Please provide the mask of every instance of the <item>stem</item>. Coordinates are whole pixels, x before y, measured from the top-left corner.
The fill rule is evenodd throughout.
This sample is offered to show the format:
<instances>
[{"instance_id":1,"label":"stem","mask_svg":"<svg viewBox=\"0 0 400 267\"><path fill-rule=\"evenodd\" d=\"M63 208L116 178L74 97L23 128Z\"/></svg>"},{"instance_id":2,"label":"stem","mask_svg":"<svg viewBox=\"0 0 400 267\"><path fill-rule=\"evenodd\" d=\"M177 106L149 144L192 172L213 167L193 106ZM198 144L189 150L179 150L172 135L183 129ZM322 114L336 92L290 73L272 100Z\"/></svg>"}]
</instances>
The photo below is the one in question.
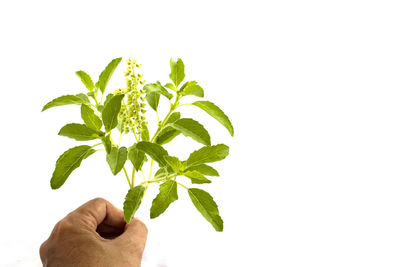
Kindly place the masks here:
<instances>
[{"instance_id":1,"label":"stem","mask_svg":"<svg viewBox=\"0 0 400 267\"><path fill-rule=\"evenodd\" d=\"M132 188L134 186L135 180L135 176L136 172L135 167L133 167L132 174L131 182Z\"/></svg>"},{"instance_id":2,"label":"stem","mask_svg":"<svg viewBox=\"0 0 400 267\"><path fill-rule=\"evenodd\" d=\"M122 131L121 133L120 131L119 142L118 146L120 146L121 142L122 135Z\"/></svg>"},{"instance_id":3,"label":"stem","mask_svg":"<svg viewBox=\"0 0 400 267\"><path fill-rule=\"evenodd\" d=\"M188 187L187 187L179 182L175 181L175 182L183 187L188 190Z\"/></svg>"},{"instance_id":4,"label":"stem","mask_svg":"<svg viewBox=\"0 0 400 267\"><path fill-rule=\"evenodd\" d=\"M124 165L123 170L124 172L130 187L131 188L133 188L133 185L131 183L127 172L125 167Z\"/></svg>"},{"instance_id":5,"label":"stem","mask_svg":"<svg viewBox=\"0 0 400 267\"><path fill-rule=\"evenodd\" d=\"M150 180L152 172L152 171L154 160L151 160L150 172L148 180Z\"/></svg>"}]
</instances>

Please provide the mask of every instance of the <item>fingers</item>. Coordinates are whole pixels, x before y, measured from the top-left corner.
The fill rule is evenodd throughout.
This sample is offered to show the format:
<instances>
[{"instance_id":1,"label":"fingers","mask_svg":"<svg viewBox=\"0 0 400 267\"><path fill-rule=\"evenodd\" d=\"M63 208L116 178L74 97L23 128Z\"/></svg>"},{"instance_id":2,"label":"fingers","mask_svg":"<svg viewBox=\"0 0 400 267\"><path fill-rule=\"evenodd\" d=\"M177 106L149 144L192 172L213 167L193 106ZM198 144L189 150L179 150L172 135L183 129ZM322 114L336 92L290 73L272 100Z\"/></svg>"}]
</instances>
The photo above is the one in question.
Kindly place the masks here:
<instances>
[{"instance_id":1,"label":"fingers","mask_svg":"<svg viewBox=\"0 0 400 267\"><path fill-rule=\"evenodd\" d=\"M146 243L148 231L146 225L141 221L139 219L133 218L129 224L126 224L124 233L115 239L115 243L116 242L122 243L125 246L129 245L129 248L131 248L133 252L139 252L140 254L143 253L144 248Z\"/></svg>"}]
</instances>

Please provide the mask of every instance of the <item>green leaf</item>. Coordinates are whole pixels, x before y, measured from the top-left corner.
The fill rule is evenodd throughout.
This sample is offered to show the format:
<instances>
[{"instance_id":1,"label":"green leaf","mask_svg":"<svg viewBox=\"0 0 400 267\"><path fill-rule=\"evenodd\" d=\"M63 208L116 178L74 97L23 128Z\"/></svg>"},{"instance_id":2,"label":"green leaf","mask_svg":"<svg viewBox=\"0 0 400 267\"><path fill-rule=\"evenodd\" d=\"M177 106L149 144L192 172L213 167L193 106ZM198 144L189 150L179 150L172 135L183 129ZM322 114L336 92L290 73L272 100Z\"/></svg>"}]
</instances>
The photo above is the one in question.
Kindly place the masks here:
<instances>
[{"instance_id":1,"label":"green leaf","mask_svg":"<svg viewBox=\"0 0 400 267\"><path fill-rule=\"evenodd\" d=\"M155 218L162 214L169 206L170 204L178 199L177 188L177 184L174 180L170 180L160 185L158 194L155 199L154 197L150 211L150 218Z\"/></svg>"},{"instance_id":2,"label":"green leaf","mask_svg":"<svg viewBox=\"0 0 400 267\"><path fill-rule=\"evenodd\" d=\"M106 106L108 102L112 99L114 95L111 93L109 93L106 97L104 101L103 106Z\"/></svg>"},{"instance_id":3,"label":"green leaf","mask_svg":"<svg viewBox=\"0 0 400 267\"><path fill-rule=\"evenodd\" d=\"M203 216L206 220L210 222L216 231L223 231L223 221L219 215L219 212L217 204L214 201L211 195L207 192L203 190L196 188L191 188L187 190L194 205L197 209Z\"/></svg>"},{"instance_id":4,"label":"green leaf","mask_svg":"<svg viewBox=\"0 0 400 267\"><path fill-rule=\"evenodd\" d=\"M90 104L90 101L87 95L82 93L78 93L80 94L75 95L80 98L85 102L83 103Z\"/></svg>"},{"instance_id":5,"label":"green leaf","mask_svg":"<svg viewBox=\"0 0 400 267\"><path fill-rule=\"evenodd\" d=\"M198 165L222 160L228 156L229 152L229 147L223 144L217 144L219 145L211 146L207 146L203 147L200 149L191 153L187 161L187 166L189 167Z\"/></svg>"},{"instance_id":6,"label":"green leaf","mask_svg":"<svg viewBox=\"0 0 400 267\"><path fill-rule=\"evenodd\" d=\"M150 92L146 94L146 99L148 103L153 110L157 111L158 106L160 97L160 94L155 92Z\"/></svg>"},{"instance_id":7,"label":"green leaf","mask_svg":"<svg viewBox=\"0 0 400 267\"><path fill-rule=\"evenodd\" d=\"M104 108L102 112L102 118L105 128L106 132L110 131L118 125L118 115L120 111L121 107L121 102L124 96L123 94L121 95L116 95L112 97Z\"/></svg>"},{"instance_id":8,"label":"green leaf","mask_svg":"<svg viewBox=\"0 0 400 267\"><path fill-rule=\"evenodd\" d=\"M171 156L167 155L165 155L164 158L167 163L172 169L174 172L178 173L183 169L183 165L181 161L176 157Z\"/></svg>"},{"instance_id":9,"label":"green leaf","mask_svg":"<svg viewBox=\"0 0 400 267\"><path fill-rule=\"evenodd\" d=\"M179 131L184 135L190 137L194 140L202 144L207 145L211 145L210 136L206 129L198 122L192 119L188 118L183 118L167 125Z\"/></svg>"},{"instance_id":10,"label":"green leaf","mask_svg":"<svg viewBox=\"0 0 400 267\"><path fill-rule=\"evenodd\" d=\"M165 155L168 155L168 153L164 148L157 144L149 142L144 141L140 141L142 142L137 143L136 147L147 154L154 160L162 167L166 166L167 164L164 158Z\"/></svg>"},{"instance_id":11,"label":"green leaf","mask_svg":"<svg viewBox=\"0 0 400 267\"><path fill-rule=\"evenodd\" d=\"M150 136L148 128L146 123L144 121L142 124L142 128L141 137L143 141L150 141Z\"/></svg>"},{"instance_id":12,"label":"green leaf","mask_svg":"<svg viewBox=\"0 0 400 267\"><path fill-rule=\"evenodd\" d=\"M105 148L107 154L111 152L112 142L111 144L110 134L107 135L101 138L103 144Z\"/></svg>"},{"instance_id":13,"label":"green leaf","mask_svg":"<svg viewBox=\"0 0 400 267\"><path fill-rule=\"evenodd\" d=\"M83 120L88 127L98 131L100 130L102 126L102 122L100 118L96 115L93 109L88 106L84 104L82 104L81 107L81 116Z\"/></svg>"},{"instance_id":14,"label":"green leaf","mask_svg":"<svg viewBox=\"0 0 400 267\"><path fill-rule=\"evenodd\" d=\"M180 112L173 112L169 117L166 122L166 124L175 122L176 121L181 118L179 117L181 116Z\"/></svg>"},{"instance_id":15,"label":"green leaf","mask_svg":"<svg viewBox=\"0 0 400 267\"><path fill-rule=\"evenodd\" d=\"M168 143L174 139L174 138L180 134L180 131L176 130L171 127L166 127L160 132L156 139L156 143L160 145L163 145Z\"/></svg>"},{"instance_id":16,"label":"green leaf","mask_svg":"<svg viewBox=\"0 0 400 267\"><path fill-rule=\"evenodd\" d=\"M128 157L129 159L132 163L135 169L136 170L140 170L142 167L145 157L145 156L144 152L138 149L137 150L136 144L135 144L128 148Z\"/></svg>"},{"instance_id":17,"label":"green leaf","mask_svg":"<svg viewBox=\"0 0 400 267\"><path fill-rule=\"evenodd\" d=\"M119 64L120 63L122 58L115 58L117 59L113 59L107 66L100 75L99 78L98 82L96 84L103 94L109 81L116 68Z\"/></svg>"},{"instance_id":18,"label":"green leaf","mask_svg":"<svg viewBox=\"0 0 400 267\"><path fill-rule=\"evenodd\" d=\"M172 83L168 83L163 86L174 91L176 91L176 89L175 85L173 85Z\"/></svg>"},{"instance_id":19,"label":"green leaf","mask_svg":"<svg viewBox=\"0 0 400 267\"><path fill-rule=\"evenodd\" d=\"M160 83L161 82L156 82L158 83L154 83L146 84L143 88L144 91L145 89L146 94L149 93L158 93L163 95L169 99L170 99L174 96L168 92Z\"/></svg>"},{"instance_id":20,"label":"green leaf","mask_svg":"<svg viewBox=\"0 0 400 267\"><path fill-rule=\"evenodd\" d=\"M73 104L78 105L84 103L84 100L79 97L75 95L65 95L54 99L46 104L43 108L42 111L46 110L53 107L67 105Z\"/></svg>"},{"instance_id":21,"label":"green leaf","mask_svg":"<svg viewBox=\"0 0 400 267\"><path fill-rule=\"evenodd\" d=\"M193 95L199 97L204 97L204 92L202 88L202 87L199 86L196 81L189 81L184 84L180 90L182 95L184 96L189 95Z\"/></svg>"},{"instance_id":22,"label":"green leaf","mask_svg":"<svg viewBox=\"0 0 400 267\"><path fill-rule=\"evenodd\" d=\"M107 161L113 174L114 175L118 174L122 169L123 168L127 158L127 149L126 147L122 147L118 148L113 146L111 149L110 153L107 154Z\"/></svg>"},{"instance_id":23,"label":"green leaf","mask_svg":"<svg viewBox=\"0 0 400 267\"><path fill-rule=\"evenodd\" d=\"M179 58L178 59L176 63L172 58L170 60L170 64L171 72L169 76L171 80L172 80L176 87L176 89L179 85L184 79L185 78L184 65L183 61Z\"/></svg>"},{"instance_id":24,"label":"green leaf","mask_svg":"<svg viewBox=\"0 0 400 267\"><path fill-rule=\"evenodd\" d=\"M212 182L199 172L197 171L186 171L183 175L191 179L192 183L195 184L211 183Z\"/></svg>"},{"instance_id":25,"label":"green leaf","mask_svg":"<svg viewBox=\"0 0 400 267\"><path fill-rule=\"evenodd\" d=\"M85 86L90 92L94 90L95 86L90 76L85 72L81 70L79 71L77 71L76 74L81 80L82 82Z\"/></svg>"},{"instance_id":26,"label":"green leaf","mask_svg":"<svg viewBox=\"0 0 400 267\"><path fill-rule=\"evenodd\" d=\"M139 207L142 201L143 196L145 192L145 187L140 185L130 189L129 190L125 198L125 199L123 207L124 212L124 216L126 223L129 223L131 219L135 214Z\"/></svg>"},{"instance_id":27,"label":"green leaf","mask_svg":"<svg viewBox=\"0 0 400 267\"><path fill-rule=\"evenodd\" d=\"M199 164L201 165L192 166L186 169L185 171L197 171L202 174L204 175L211 176L219 176L219 173L212 167L208 165L204 164Z\"/></svg>"},{"instance_id":28,"label":"green leaf","mask_svg":"<svg viewBox=\"0 0 400 267\"><path fill-rule=\"evenodd\" d=\"M56 163L56 166L51 179L51 188L56 189L60 188L65 182L69 176L72 172L74 170L80 166L82 160L86 158L96 151L86 144L81 146L77 146L70 149L64 152L58 159Z\"/></svg>"},{"instance_id":29,"label":"green leaf","mask_svg":"<svg viewBox=\"0 0 400 267\"><path fill-rule=\"evenodd\" d=\"M200 108L206 112L211 116L221 123L229 132L233 137L234 133L234 130L232 125L229 119L220 108L215 105L214 103L207 101L197 101L191 104Z\"/></svg>"},{"instance_id":30,"label":"green leaf","mask_svg":"<svg viewBox=\"0 0 400 267\"><path fill-rule=\"evenodd\" d=\"M61 128L58 134L58 135L67 137L72 138L78 141L84 141L93 140L102 136L104 134L103 133L90 128L83 124L71 123L72 124L68 124Z\"/></svg>"}]
</instances>

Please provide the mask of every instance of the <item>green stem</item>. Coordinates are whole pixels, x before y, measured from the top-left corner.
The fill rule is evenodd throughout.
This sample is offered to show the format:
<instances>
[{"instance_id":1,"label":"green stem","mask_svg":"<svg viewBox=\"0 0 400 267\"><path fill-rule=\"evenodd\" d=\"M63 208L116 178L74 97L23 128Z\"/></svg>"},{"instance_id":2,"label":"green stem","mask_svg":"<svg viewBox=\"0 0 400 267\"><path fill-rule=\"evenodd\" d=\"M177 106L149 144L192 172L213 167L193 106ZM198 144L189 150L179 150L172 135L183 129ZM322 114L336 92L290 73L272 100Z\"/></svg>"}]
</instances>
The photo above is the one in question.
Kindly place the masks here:
<instances>
[{"instance_id":1,"label":"green stem","mask_svg":"<svg viewBox=\"0 0 400 267\"><path fill-rule=\"evenodd\" d=\"M149 175L148 180L150 180L152 174L152 170L154 161L152 158L151 162L150 171Z\"/></svg>"},{"instance_id":2,"label":"green stem","mask_svg":"<svg viewBox=\"0 0 400 267\"><path fill-rule=\"evenodd\" d=\"M133 185L130 181L129 176L126 170L125 166L124 165L123 170L124 172L130 187L131 188L133 188Z\"/></svg>"},{"instance_id":3,"label":"green stem","mask_svg":"<svg viewBox=\"0 0 400 267\"><path fill-rule=\"evenodd\" d=\"M175 182L183 187L188 190L188 187L187 187L179 182L175 181Z\"/></svg>"}]
</instances>

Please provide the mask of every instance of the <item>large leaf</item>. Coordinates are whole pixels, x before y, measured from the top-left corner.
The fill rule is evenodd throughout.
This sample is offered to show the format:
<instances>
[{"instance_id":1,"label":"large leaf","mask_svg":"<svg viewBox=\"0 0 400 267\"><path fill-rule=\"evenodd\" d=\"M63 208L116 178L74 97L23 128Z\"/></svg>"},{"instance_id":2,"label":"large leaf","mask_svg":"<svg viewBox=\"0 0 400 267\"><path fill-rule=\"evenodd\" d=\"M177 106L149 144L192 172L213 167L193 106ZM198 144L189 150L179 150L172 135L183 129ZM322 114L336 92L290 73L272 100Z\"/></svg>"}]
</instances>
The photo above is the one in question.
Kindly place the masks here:
<instances>
[{"instance_id":1,"label":"large leaf","mask_svg":"<svg viewBox=\"0 0 400 267\"><path fill-rule=\"evenodd\" d=\"M176 62L171 58L170 60L170 64L171 72L169 76L171 80L172 80L176 87L180 86L179 85L184 79L185 78L184 65L183 61L179 58L178 59Z\"/></svg>"},{"instance_id":2,"label":"large leaf","mask_svg":"<svg viewBox=\"0 0 400 267\"><path fill-rule=\"evenodd\" d=\"M233 137L234 133L234 130L232 125L229 119L221 109L213 103L209 101L197 101L191 104L200 108L206 112L211 116L221 123L229 132Z\"/></svg>"},{"instance_id":3,"label":"large leaf","mask_svg":"<svg viewBox=\"0 0 400 267\"><path fill-rule=\"evenodd\" d=\"M93 109L88 106L84 104L82 104L81 107L81 116L83 120L88 127L98 131L99 130L100 130L102 126L102 122L100 118L96 115Z\"/></svg>"},{"instance_id":4,"label":"large leaf","mask_svg":"<svg viewBox=\"0 0 400 267\"><path fill-rule=\"evenodd\" d=\"M111 149L110 153L108 153L106 158L111 170L113 174L114 175L118 174L122 169L123 168L127 158L127 148L125 147L121 147L118 149L117 147L113 146Z\"/></svg>"},{"instance_id":5,"label":"large leaf","mask_svg":"<svg viewBox=\"0 0 400 267\"><path fill-rule=\"evenodd\" d=\"M111 152L112 145L110 137L110 134L107 135L102 137L101 139L104 146L107 154Z\"/></svg>"},{"instance_id":6,"label":"large leaf","mask_svg":"<svg viewBox=\"0 0 400 267\"><path fill-rule=\"evenodd\" d=\"M93 140L102 136L104 134L96 130L90 128L83 124L71 123L72 124L68 124L61 128L58 134L61 136L65 136L71 138L72 138L78 141L84 141Z\"/></svg>"},{"instance_id":7,"label":"large leaf","mask_svg":"<svg viewBox=\"0 0 400 267\"><path fill-rule=\"evenodd\" d=\"M186 171L183 175L191 179L192 183L195 184L211 183L211 181L204 176L204 175L197 171Z\"/></svg>"},{"instance_id":8,"label":"large leaf","mask_svg":"<svg viewBox=\"0 0 400 267\"><path fill-rule=\"evenodd\" d=\"M192 119L188 118L183 118L167 125L179 131L184 135L192 138L192 139L205 145L211 145L210 136L206 129L198 122Z\"/></svg>"},{"instance_id":9,"label":"large leaf","mask_svg":"<svg viewBox=\"0 0 400 267\"><path fill-rule=\"evenodd\" d=\"M213 162L222 160L228 156L229 152L229 147L223 144L217 144L219 145L211 146L207 146L203 147L200 149L191 153L187 161L187 167L199 165L201 164Z\"/></svg>"},{"instance_id":10,"label":"large leaf","mask_svg":"<svg viewBox=\"0 0 400 267\"><path fill-rule=\"evenodd\" d=\"M135 187L130 189L126 195L123 207L124 212L124 216L126 223L129 223L131 219L135 214L139 207L142 201L143 196L146 190L144 186L139 185Z\"/></svg>"},{"instance_id":11,"label":"large leaf","mask_svg":"<svg viewBox=\"0 0 400 267\"><path fill-rule=\"evenodd\" d=\"M50 184L52 189L57 189L61 187L65 182L69 176L72 172L74 170L80 166L82 160L86 158L96 151L86 144L81 146L77 146L70 149L66 151L58 158L55 169L52 176Z\"/></svg>"},{"instance_id":12,"label":"large leaf","mask_svg":"<svg viewBox=\"0 0 400 267\"><path fill-rule=\"evenodd\" d=\"M216 170L212 167L208 165L204 164L199 164L201 165L192 166L186 169L185 171L197 171L202 174L204 175L211 176L219 176L219 174L217 170Z\"/></svg>"},{"instance_id":13,"label":"large leaf","mask_svg":"<svg viewBox=\"0 0 400 267\"><path fill-rule=\"evenodd\" d=\"M199 86L196 81L189 81L185 83L180 90L182 95L193 95L199 97L204 97L204 92L202 88L202 87Z\"/></svg>"},{"instance_id":14,"label":"large leaf","mask_svg":"<svg viewBox=\"0 0 400 267\"><path fill-rule=\"evenodd\" d=\"M171 156L167 155L165 155L164 158L167 163L172 169L173 171L177 173L181 171L183 169L183 165L181 161L176 157Z\"/></svg>"},{"instance_id":15,"label":"large leaf","mask_svg":"<svg viewBox=\"0 0 400 267\"><path fill-rule=\"evenodd\" d=\"M49 102L43 107L42 111L46 110L50 108L60 106L74 104L79 105L85 102L83 99L75 95L65 95L56 98Z\"/></svg>"},{"instance_id":16,"label":"large leaf","mask_svg":"<svg viewBox=\"0 0 400 267\"><path fill-rule=\"evenodd\" d=\"M121 107L121 102L124 96L123 94L121 95L116 95L111 98L108 102L104 108L102 112L102 117L105 128L105 129L108 133L110 131L118 125L118 115L120 111Z\"/></svg>"},{"instance_id":17,"label":"large leaf","mask_svg":"<svg viewBox=\"0 0 400 267\"><path fill-rule=\"evenodd\" d=\"M148 103L153 110L157 111L158 106L160 97L160 94L156 92L150 92L146 94L146 99Z\"/></svg>"},{"instance_id":18,"label":"large leaf","mask_svg":"<svg viewBox=\"0 0 400 267\"><path fill-rule=\"evenodd\" d=\"M164 148L157 144L145 141L140 141L142 142L137 143L136 148L146 153L162 167L166 166L167 164L164 158L164 156L168 155L168 153Z\"/></svg>"},{"instance_id":19,"label":"large leaf","mask_svg":"<svg viewBox=\"0 0 400 267\"><path fill-rule=\"evenodd\" d=\"M174 96L168 92L158 81L157 83L153 83L147 84L143 87L143 91L144 89L146 93L158 93L163 95L169 99L170 99Z\"/></svg>"},{"instance_id":20,"label":"large leaf","mask_svg":"<svg viewBox=\"0 0 400 267\"><path fill-rule=\"evenodd\" d=\"M132 163L135 169L136 170L140 170L143 164L145 157L145 156L144 152L138 149L137 150L136 144L135 144L128 148L128 157L129 159Z\"/></svg>"},{"instance_id":21,"label":"large leaf","mask_svg":"<svg viewBox=\"0 0 400 267\"><path fill-rule=\"evenodd\" d=\"M96 84L103 94L109 81L116 68L119 64L120 63L122 58L115 58L117 59L113 59L107 66L100 75L99 78L98 82Z\"/></svg>"},{"instance_id":22,"label":"large leaf","mask_svg":"<svg viewBox=\"0 0 400 267\"><path fill-rule=\"evenodd\" d=\"M159 193L153 201L152 204L150 211L150 216L152 219L157 217L163 213L169 206L171 203L178 199L177 188L177 184L174 180L170 180L160 185L159 189Z\"/></svg>"},{"instance_id":23,"label":"large leaf","mask_svg":"<svg viewBox=\"0 0 400 267\"><path fill-rule=\"evenodd\" d=\"M219 212L217 204L214 201L211 195L207 192L203 190L196 188L191 188L187 190L193 203L197 209L203 216L206 220L210 222L216 231L223 231L223 221L219 215Z\"/></svg>"},{"instance_id":24,"label":"large leaf","mask_svg":"<svg viewBox=\"0 0 400 267\"><path fill-rule=\"evenodd\" d=\"M94 90L95 86L90 76L85 72L81 70L79 71L77 71L76 74L81 80L82 82L85 86L90 92Z\"/></svg>"}]
</instances>

